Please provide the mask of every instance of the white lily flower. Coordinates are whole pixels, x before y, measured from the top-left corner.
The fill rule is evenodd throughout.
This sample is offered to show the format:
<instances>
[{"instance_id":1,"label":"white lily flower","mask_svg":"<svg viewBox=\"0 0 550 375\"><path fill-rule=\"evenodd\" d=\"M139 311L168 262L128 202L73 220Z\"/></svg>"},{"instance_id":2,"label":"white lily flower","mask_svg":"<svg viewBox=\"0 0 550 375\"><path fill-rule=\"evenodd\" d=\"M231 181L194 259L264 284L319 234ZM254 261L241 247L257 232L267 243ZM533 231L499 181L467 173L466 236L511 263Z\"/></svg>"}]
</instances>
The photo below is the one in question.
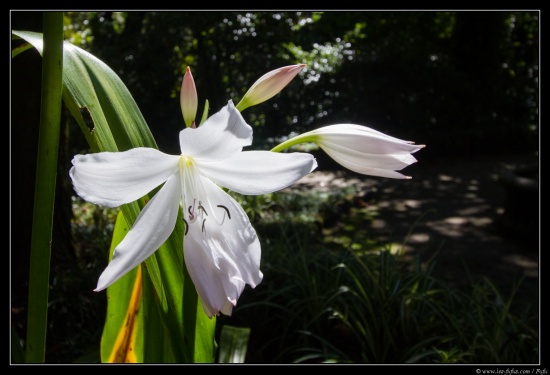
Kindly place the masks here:
<instances>
[{"instance_id":1,"label":"white lily flower","mask_svg":"<svg viewBox=\"0 0 550 375\"><path fill-rule=\"evenodd\" d=\"M159 185L164 184L144 208L123 240L116 248L111 261L100 277L95 291L103 290L146 259L166 241L174 229L181 203L185 222L184 249L185 262L207 315L230 314L246 284L254 287L263 280L260 268L261 247L256 234L243 208L218 185L246 195L264 194L285 188L315 169L317 164L312 155L304 153L276 153L268 151L242 151L243 147L252 144L252 128L247 124L230 100L228 105L208 119L198 128L186 128L179 133L181 155L169 155L152 148L136 148L123 152L106 152L74 156L70 173L75 190L80 197L95 204L115 207L137 200Z\"/></svg>"},{"instance_id":2,"label":"white lily flower","mask_svg":"<svg viewBox=\"0 0 550 375\"><path fill-rule=\"evenodd\" d=\"M312 142L316 143L333 159L341 165L348 169L361 174L398 179L410 179L411 177L396 172L418 161L411 155L426 146L416 145L410 141L405 141L385 134L368 127L354 124L339 124L322 127L287 140L271 150L280 151L293 145L301 143Z\"/></svg>"}]
</instances>

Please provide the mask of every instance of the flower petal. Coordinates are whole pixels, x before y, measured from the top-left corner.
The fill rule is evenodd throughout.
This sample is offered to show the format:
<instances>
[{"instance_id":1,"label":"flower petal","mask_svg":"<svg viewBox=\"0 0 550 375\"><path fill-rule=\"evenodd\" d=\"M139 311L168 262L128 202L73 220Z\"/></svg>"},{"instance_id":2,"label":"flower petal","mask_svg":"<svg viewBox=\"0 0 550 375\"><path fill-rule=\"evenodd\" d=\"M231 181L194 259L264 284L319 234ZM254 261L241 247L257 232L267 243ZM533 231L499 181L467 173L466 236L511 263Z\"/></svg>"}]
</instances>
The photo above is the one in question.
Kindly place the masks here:
<instances>
[{"instance_id":1,"label":"flower petal","mask_svg":"<svg viewBox=\"0 0 550 375\"><path fill-rule=\"evenodd\" d=\"M409 165L417 161L415 157L410 153L406 152L400 152L396 150L392 153L383 153L379 154L367 152L358 151L341 144L330 142L324 142L319 146L331 156L347 160L355 163L364 165L366 167L382 168L387 169L400 170Z\"/></svg>"},{"instance_id":2,"label":"flower petal","mask_svg":"<svg viewBox=\"0 0 550 375\"><path fill-rule=\"evenodd\" d=\"M106 288L146 259L160 247L168 239L174 228L179 210L181 195L180 174L175 174L168 179L164 185L143 209L132 227L123 240L115 249L111 261L100 277L95 291L100 291Z\"/></svg>"},{"instance_id":3,"label":"flower petal","mask_svg":"<svg viewBox=\"0 0 550 375\"><path fill-rule=\"evenodd\" d=\"M123 152L105 152L83 155L76 155L72 161L73 166L70 171L74 189L78 195L87 201L100 205L115 207L137 200L165 181L171 175L178 171L178 164L180 157L166 154L152 148L136 148Z\"/></svg>"},{"instance_id":4,"label":"flower petal","mask_svg":"<svg viewBox=\"0 0 550 375\"><path fill-rule=\"evenodd\" d=\"M411 154L421 149L424 145L416 145L411 142L392 137L368 127L352 124L340 124L320 128L299 136L314 141L330 156L341 165L355 172L368 175L391 178L406 179L411 178L395 171L400 170L417 161Z\"/></svg>"},{"instance_id":5,"label":"flower petal","mask_svg":"<svg viewBox=\"0 0 550 375\"><path fill-rule=\"evenodd\" d=\"M226 294L220 275L221 271L217 269L206 252L200 247L204 246L191 237L185 239L184 252L185 263L202 303L204 312L210 317L220 315L220 311L226 315L230 316L234 305L230 302ZM241 291L244 289L244 283L237 289Z\"/></svg>"},{"instance_id":6,"label":"flower petal","mask_svg":"<svg viewBox=\"0 0 550 375\"><path fill-rule=\"evenodd\" d=\"M365 126L350 124L340 124L323 127L308 133L314 133L318 135L320 144L326 140L334 143L338 143L355 150L372 154L381 154L402 152L413 153L421 149L424 145L416 145L409 141L405 141L385 134Z\"/></svg>"},{"instance_id":7,"label":"flower petal","mask_svg":"<svg viewBox=\"0 0 550 375\"><path fill-rule=\"evenodd\" d=\"M305 153L279 153L267 151L249 151L240 153L229 159L212 162L196 162L202 174L220 185L239 193L249 195L256 195L268 193L283 189L296 182L317 167L317 163L312 155Z\"/></svg>"},{"instance_id":8,"label":"flower petal","mask_svg":"<svg viewBox=\"0 0 550 375\"><path fill-rule=\"evenodd\" d=\"M367 175L399 179L406 179L411 178L394 170L400 170L409 165L417 161L411 154L372 154L362 153L349 149L343 150L336 146L331 147L321 144L320 147L333 159L344 167L355 172Z\"/></svg>"},{"instance_id":9,"label":"flower petal","mask_svg":"<svg viewBox=\"0 0 550 375\"><path fill-rule=\"evenodd\" d=\"M185 195L188 202L198 202L196 207L192 210L188 208L185 212L188 230L184 238L184 255L187 268L203 304L205 312L210 316L222 313L229 315L247 283L253 288L261 281L263 276L260 270L261 247L257 235L246 214L237 202L211 181L201 176L195 171L194 178L186 179ZM193 213L193 221L189 215Z\"/></svg>"},{"instance_id":10,"label":"flower petal","mask_svg":"<svg viewBox=\"0 0 550 375\"><path fill-rule=\"evenodd\" d=\"M238 110L237 111L230 100L227 105L218 112L207 119L202 125L195 129L191 128L186 128L180 132L180 146L183 155L191 155L194 159L217 160L221 160L232 156L240 152L244 146L252 145L252 128L245 121Z\"/></svg>"}]
</instances>

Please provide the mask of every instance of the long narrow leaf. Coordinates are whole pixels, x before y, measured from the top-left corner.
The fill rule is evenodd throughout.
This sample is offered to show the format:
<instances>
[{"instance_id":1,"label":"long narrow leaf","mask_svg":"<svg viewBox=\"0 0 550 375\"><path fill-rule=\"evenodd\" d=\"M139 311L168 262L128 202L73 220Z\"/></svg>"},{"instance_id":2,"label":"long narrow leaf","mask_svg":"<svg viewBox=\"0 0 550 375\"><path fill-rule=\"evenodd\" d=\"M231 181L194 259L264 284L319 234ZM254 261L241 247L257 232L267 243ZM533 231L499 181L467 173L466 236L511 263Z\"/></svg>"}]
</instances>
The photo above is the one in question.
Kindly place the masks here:
<instances>
[{"instance_id":1,"label":"long narrow leaf","mask_svg":"<svg viewBox=\"0 0 550 375\"><path fill-rule=\"evenodd\" d=\"M107 289L108 304L107 309L107 315L101 342L101 361L109 363L138 363L143 362L143 328L142 277L141 268L137 267ZM111 257L114 249L123 239L129 228L122 213L119 211L113 233L110 253Z\"/></svg>"},{"instance_id":2,"label":"long narrow leaf","mask_svg":"<svg viewBox=\"0 0 550 375\"><path fill-rule=\"evenodd\" d=\"M62 39L63 33L62 22L63 16L62 12L49 12L44 14L45 43L45 49L42 67L42 81L39 136L37 158L31 242L27 323L26 363L44 363L45 357L49 284L51 247L58 155L60 132L62 84Z\"/></svg>"},{"instance_id":3,"label":"long narrow leaf","mask_svg":"<svg viewBox=\"0 0 550 375\"><path fill-rule=\"evenodd\" d=\"M136 147L157 147L150 131L134 100L120 78L105 64L87 52L65 41L64 45L63 74L63 99L82 130L92 151L121 151ZM183 264L183 222L179 220L173 233L163 246L145 261L147 273L154 287L154 298L158 305L159 313L167 332L177 362L189 362L193 361L212 362L214 358L215 343L214 338L215 319L208 319L202 311L194 288L184 288L184 283L191 283ZM144 197L140 202L134 202L120 207L125 219L130 226L134 222L148 197ZM42 34L24 31L12 31L12 34L32 44L42 54ZM196 323L192 328L184 324L184 307L187 316L196 314ZM193 341L185 340L186 336ZM193 306L188 305L193 301Z\"/></svg>"}]
</instances>

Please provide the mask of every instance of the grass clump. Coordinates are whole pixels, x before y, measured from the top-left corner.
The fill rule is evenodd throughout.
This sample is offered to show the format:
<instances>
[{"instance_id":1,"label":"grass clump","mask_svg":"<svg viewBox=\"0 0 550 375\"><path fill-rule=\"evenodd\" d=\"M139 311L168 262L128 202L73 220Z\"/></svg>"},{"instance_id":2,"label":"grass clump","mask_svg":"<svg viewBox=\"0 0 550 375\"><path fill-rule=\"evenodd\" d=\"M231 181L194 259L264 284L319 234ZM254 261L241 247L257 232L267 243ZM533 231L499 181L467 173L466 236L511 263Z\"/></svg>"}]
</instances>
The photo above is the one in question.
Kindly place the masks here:
<instances>
[{"instance_id":1,"label":"grass clump","mask_svg":"<svg viewBox=\"0 0 550 375\"><path fill-rule=\"evenodd\" d=\"M393 249L391 244L384 245L366 237L362 229L371 217L352 205L345 213L338 213L345 222L329 226L318 217L334 209L347 193L327 195L321 202L311 193L286 197L285 207L294 207L281 221L268 213L280 197L270 196L269 208L263 207L253 223L262 242L262 270L265 278L254 291L244 291L232 317L218 317L218 326L231 325L251 328L246 359L247 363L314 363L427 364L458 363L463 364L538 363L538 319L532 305L517 302L516 293L521 284L505 296L490 279L473 280L458 288L434 276L438 256L425 261L419 255L412 261ZM292 219L306 214L311 220L305 222ZM302 212L300 206L311 210L311 201L316 209ZM353 222L353 216L359 216L361 225ZM331 234L331 242L326 239L327 229ZM345 240L338 241L339 236L345 236Z\"/></svg>"}]
</instances>

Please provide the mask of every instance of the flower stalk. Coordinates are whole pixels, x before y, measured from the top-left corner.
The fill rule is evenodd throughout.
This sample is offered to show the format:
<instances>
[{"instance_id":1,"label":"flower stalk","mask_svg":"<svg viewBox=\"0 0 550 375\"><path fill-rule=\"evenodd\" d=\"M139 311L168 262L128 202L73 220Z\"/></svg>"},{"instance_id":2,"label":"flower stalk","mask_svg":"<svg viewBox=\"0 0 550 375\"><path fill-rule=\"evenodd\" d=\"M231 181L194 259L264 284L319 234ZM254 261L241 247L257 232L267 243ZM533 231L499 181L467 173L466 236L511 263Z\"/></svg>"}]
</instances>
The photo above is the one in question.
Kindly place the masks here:
<instances>
[{"instance_id":1,"label":"flower stalk","mask_svg":"<svg viewBox=\"0 0 550 375\"><path fill-rule=\"evenodd\" d=\"M45 356L50 263L52 232L60 129L62 90L63 44L63 12L44 12L44 47L42 67L42 92L38 149L31 244L26 350L25 359L27 363L44 363Z\"/></svg>"}]
</instances>

